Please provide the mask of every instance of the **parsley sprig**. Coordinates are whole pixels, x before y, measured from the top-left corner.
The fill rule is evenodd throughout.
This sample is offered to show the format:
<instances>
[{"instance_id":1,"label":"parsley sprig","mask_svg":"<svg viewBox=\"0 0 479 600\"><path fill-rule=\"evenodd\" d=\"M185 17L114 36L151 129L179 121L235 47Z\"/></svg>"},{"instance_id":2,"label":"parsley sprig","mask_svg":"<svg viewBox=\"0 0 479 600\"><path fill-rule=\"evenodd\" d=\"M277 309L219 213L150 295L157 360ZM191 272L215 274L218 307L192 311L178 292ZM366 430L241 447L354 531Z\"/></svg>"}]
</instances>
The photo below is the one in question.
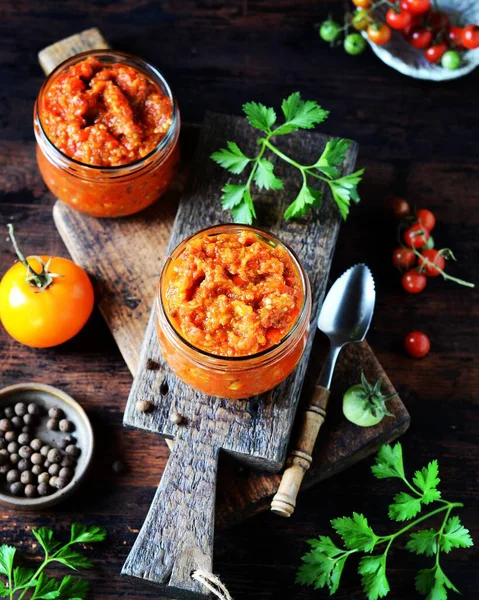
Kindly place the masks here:
<instances>
[{"instance_id":1,"label":"parsley sprig","mask_svg":"<svg viewBox=\"0 0 479 600\"><path fill-rule=\"evenodd\" d=\"M347 139L335 138L328 142L319 158L311 165L302 165L280 150L271 142L275 137L289 134L296 131L312 129L327 118L330 113L313 101L303 101L299 92L295 92L282 102L281 108L285 122L275 126L277 119L275 110L260 103L250 102L244 104L243 110L250 125L266 134L257 140L258 152L255 157L247 156L235 142L228 141L225 147L213 153L211 157L215 162L235 175L241 174L248 166L250 170L246 182L241 184L227 183L223 189L222 204L224 210L231 210L234 222L251 224L256 215L252 193L253 184L260 190L282 190L284 186L282 181L274 172L274 164L264 156L267 150L275 154L281 159L299 171L301 175L301 187L295 199L287 208L284 214L286 220L303 216L311 207L320 207L323 197L323 191L309 185L310 178L326 183L329 187L343 219L347 218L351 200L356 203L360 200L357 188L365 169L341 177L339 167L343 162L351 142Z\"/></svg>"},{"instance_id":2,"label":"parsley sprig","mask_svg":"<svg viewBox=\"0 0 479 600\"><path fill-rule=\"evenodd\" d=\"M437 461L433 460L426 466L415 472L412 482L407 479L404 470L401 444L397 442L395 446L383 445L371 470L377 479L399 478L409 490L395 495L388 514L391 520L401 522L414 519L397 531L389 535L380 536L374 532L364 515L356 513L351 516L331 520L332 527L342 540L343 547L337 546L328 535L307 541L312 548L303 558L303 563L297 574L297 582L317 588L328 587L331 595L337 591L344 566L349 556L358 553L364 553L359 562L358 572L362 580L362 586L368 600L375 600L387 596L390 589L386 573L388 552L395 540L404 534L410 534L405 548L414 554L434 557L432 566L418 571L415 580L416 590L428 600L447 600L448 589L460 593L443 571L440 563L441 553L448 553L454 548L467 548L474 544L468 530L462 524L458 516L450 516L454 509L463 507L462 503L443 500L438 486L440 482ZM440 514L444 517L439 529L432 528L410 531L415 527L429 518ZM425 506L435 502L440 506L416 518ZM385 550L377 552L378 547L383 545Z\"/></svg>"},{"instance_id":3,"label":"parsley sprig","mask_svg":"<svg viewBox=\"0 0 479 600\"><path fill-rule=\"evenodd\" d=\"M89 590L89 583L85 580L67 575L60 581L49 577L43 572L47 566L54 563L59 563L73 570L92 567L92 563L88 558L72 547L77 544L103 541L106 536L106 529L94 526L87 526L74 522L71 527L70 539L67 543L63 543L54 537L54 533L50 528L31 529L45 554L44 560L37 569L20 566L13 567L17 548L7 545L0 546L0 574L6 576L7 582L0 580L0 597L19 600L23 600L29 592L29 600L84 600Z\"/></svg>"}]
</instances>

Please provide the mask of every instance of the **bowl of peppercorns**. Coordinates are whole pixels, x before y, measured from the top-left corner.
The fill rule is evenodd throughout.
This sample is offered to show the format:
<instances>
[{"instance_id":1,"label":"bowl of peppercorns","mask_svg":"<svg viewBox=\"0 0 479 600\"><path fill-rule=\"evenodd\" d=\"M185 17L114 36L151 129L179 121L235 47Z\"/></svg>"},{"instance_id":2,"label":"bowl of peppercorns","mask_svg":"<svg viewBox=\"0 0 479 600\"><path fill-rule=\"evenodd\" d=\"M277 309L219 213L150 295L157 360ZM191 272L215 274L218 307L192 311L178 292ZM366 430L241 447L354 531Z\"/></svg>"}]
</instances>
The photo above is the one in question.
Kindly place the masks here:
<instances>
[{"instance_id":1,"label":"bowl of peppercorns","mask_svg":"<svg viewBox=\"0 0 479 600\"><path fill-rule=\"evenodd\" d=\"M11 386L0 390L0 503L12 507L34 510L51 506L64 500L76 490L84 478L90 465L94 448L93 432L89 419L82 407L72 398L61 390L48 385L33 383L25 383Z\"/></svg>"}]
</instances>

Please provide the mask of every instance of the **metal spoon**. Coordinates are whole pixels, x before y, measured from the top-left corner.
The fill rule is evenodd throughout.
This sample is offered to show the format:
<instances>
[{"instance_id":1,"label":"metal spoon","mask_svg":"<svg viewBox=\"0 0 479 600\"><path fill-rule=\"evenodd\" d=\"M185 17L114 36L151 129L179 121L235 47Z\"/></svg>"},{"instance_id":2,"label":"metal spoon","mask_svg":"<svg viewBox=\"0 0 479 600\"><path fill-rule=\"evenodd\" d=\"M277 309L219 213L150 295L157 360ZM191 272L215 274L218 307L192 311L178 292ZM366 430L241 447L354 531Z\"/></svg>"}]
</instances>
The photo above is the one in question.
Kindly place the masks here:
<instances>
[{"instance_id":1,"label":"metal spoon","mask_svg":"<svg viewBox=\"0 0 479 600\"><path fill-rule=\"evenodd\" d=\"M298 431L298 436L286 461L286 467L278 491L272 501L271 510L281 516L289 517L294 512L297 495L305 473L312 463L312 454L317 436L326 416L326 408L330 393L329 389L337 358L341 350L347 343L364 341L373 315L375 303L375 293L374 280L368 267L362 263L350 268L333 284L324 301L318 319L318 329L327 335L330 341L330 349L315 386L310 403L301 416L301 425Z\"/></svg>"}]
</instances>

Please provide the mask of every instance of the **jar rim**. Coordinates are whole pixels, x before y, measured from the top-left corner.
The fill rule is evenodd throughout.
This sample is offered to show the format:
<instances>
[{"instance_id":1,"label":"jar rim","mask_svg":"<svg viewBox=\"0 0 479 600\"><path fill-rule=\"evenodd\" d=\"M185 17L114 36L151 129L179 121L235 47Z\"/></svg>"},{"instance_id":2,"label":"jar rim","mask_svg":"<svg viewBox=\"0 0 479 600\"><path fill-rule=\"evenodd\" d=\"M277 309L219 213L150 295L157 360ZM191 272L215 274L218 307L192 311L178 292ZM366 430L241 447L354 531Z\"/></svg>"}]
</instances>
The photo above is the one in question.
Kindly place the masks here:
<instances>
[{"instance_id":1,"label":"jar rim","mask_svg":"<svg viewBox=\"0 0 479 600\"><path fill-rule=\"evenodd\" d=\"M311 305L311 289L308 275L294 250L274 234L262 228L236 223L226 223L203 228L184 239L176 246L166 259L160 273L157 297L157 308L165 318L170 329L177 340L191 350L207 359L213 360L217 363L226 363L237 364L261 358L275 358L277 353L285 347L285 343L293 338L309 316ZM186 243L197 236L208 232L221 234L233 230L250 231L285 248L292 259L300 275L303 291L303 303L299 314L294 324L285 336L276 344L254 354L239 356L225 356L211 353L195 346L184 337L173 325L163 303L162 282L174 254Z\"/></svg>"},{"instance_id":2,"label":"jar rim","mask_svg":"<svg viewBox=\"0 0 479 600\"><path fill-rule=\"evenodd\" d=\"M34 120L37 124L50 150L60 158L72 164L92 172L104 172L121 175L123 171L128 171L140 169L153 157L159 152L169 147L171 143L175 141L179 129L180 119L177 101L166 79L160 70L145 60L130 53L107 49L89 50L75 55L62 62L47 76L40 89L34 106ZM156 146L148 154L129 163L111 166L93 165L76 160L57 148L48 136L43 126L38 105L39 99L57 75L66 67L75 64L89 56L98 56L99 58L107 56L123 58L131 62L145 74L149 76L153 75L161 85L172 105L172 122L165 135Z\"/></svg>"}]
</instances>

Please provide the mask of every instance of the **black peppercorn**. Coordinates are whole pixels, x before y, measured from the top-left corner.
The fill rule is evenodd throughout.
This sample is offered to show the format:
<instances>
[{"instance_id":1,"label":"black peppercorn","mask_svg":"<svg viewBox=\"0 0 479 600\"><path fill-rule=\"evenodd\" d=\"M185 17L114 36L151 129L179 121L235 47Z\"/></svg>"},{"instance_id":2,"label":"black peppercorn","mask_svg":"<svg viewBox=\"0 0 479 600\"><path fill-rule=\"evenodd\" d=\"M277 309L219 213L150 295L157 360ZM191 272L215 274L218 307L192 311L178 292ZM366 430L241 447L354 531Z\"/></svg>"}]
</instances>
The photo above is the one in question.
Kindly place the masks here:
<instances>
[{"instance_id":1,"label":"black peppercorn","mask_svg":"<svg viewBox=\"0 0 479 600\"><path fill-rule=\"evenodd\" d=\"M62 467L64 468L61 468L58 474L59 478L62 478L67 480L68 481L72 480L73 475L73 471L71 468L67 467Z\"/></svg>"},{"instance_id":2,"label":"black peppercorn","mask_svg":"<svg viewBox=\"0 0 479 600\"><path fill-rule=\"evenodd\" d=\"M61 465L63 467L74 467L76 464L76 459L70 456L64 456L62 460Z\"/></svg>"},{"instance_id":3,"label":"black peppercorn","mask_svg":"<svg viewBox=\"0 0 479 600\"><path fill-rule=\"evenodd\" d=\"M7 418L5 418L0 420L0 430L4 432L10 431L12 429L12 425L11 421Z\"/></svg>"},{"instance_id":4,"label":"black peppercorn","mask_svg":"<svg viewBox=\"0 0 479 600\"><path fill-rule=\"evenodd\" d=\"M20 482L16 482L11 484L9 489L10 489L11 494L15 496L19 496L23 494L24 490L24 485Z\"/></svg>"},{"instance_id":5,"label":"black peppercorn","mask_svg":"<svg viewBox=\"0 0 479 600\"><path fill-rule=\"evenodd\" d=\"M36 453L33 453L30 459L33 464L36 465L42 465L44 462L44 457L38 452L34 452Z\"/></svg>"},{"instance_id":6,"label":"black peppercorn","mask_svg":"<svg viewBox=\"0 0 479 600\"><path fill-rule=\"evenodd\" d=\"M35 421L35 415L29 414L27 414L23 416L23 421L24 425L29 426L33 425Z\"/></svg>"},{"instance_id":7,"label":"black peppercorn","mask_svg":"<svg viewBox=\"0 0 479 600\"><path fill-rule=\"evenodd\" d=\"M7 458L9 457L9 453L7 449L5 448L0 450L0 454L6 456Z\"/></svg>"},{"instance_id":8,"label":"black peppercorn","mask_svg":"<svg viewBox=\"0 0 479 600\"><path fill-rule=\"evenodd\" d=\"M17 466L20 471L23 471L30 470L32 466L31 462L29 459L25 459L24 458L20 459Z\"/></svg>"},{"instance_id":9,"label":"black peppercorn","mask_svg":"<svg viewBox=\"0 0 479 600\"><path fill-rule=\"evenodd\" d=\"M39 484L46 483L48 484L50 477L49 473L43 472L42 473L38 475L38 482Z\"/></svg>"},{"instance_id":10,"label":"black peppercorn","mask_svg":"<svg viewBox=\"0 0 479 600\"><path fill-rule=\"evenodd\" d=\"M18 437L18 443L21 445L25 445L30 444L31 438L29 434L27 433L21 433Z\"/></svg>"},{"instance_id":11,"label":"black peppercorn","mask_svg":"<svg viewBox=\"0 0 479 600\"><path fill-rule=\"evenodd\" d=\"M20 460L20 458L18 454L16 453L12 453L9 458L12 465L16 465Z\"/></svg>"},{"instance_id":12,"label":"black peppercorn","mask_svg":"<svg viewBox=\"0 0 479 600\"><path fill-rule=\"evenodd\" d=\"M44 496L48 495L49 491L49 486L47 482L41 482L37 487L37 491L38 495L43 496Z\"/></svg>"},{"instance_id":13,"label":"black peppercorn","mask_svg":"<svg viewBox=\"0 0 479 600\"><path fill-rule=\"evenodd\" d=\"M34 483L36 479L34 475L31 471L25 471L21 473L20 478L21 483L25 485Z\"/></svg>"},{"instance_id":14,"label":"black peppercorn","mask_svg":"<svg viewBox=\"0 0 479 600\"><path fill-rule=\"evenodd\" d=\"M54 418L50 418L47 422L46 426L48 427L46 428L52 431L57 431L58 429L58 424L59 424L58 420Z\"/></svg>"},{"instance_id":15,"label":"black peppercorn","mask_svg":"<svg viewBox=\"0 0 479 600\"><path fill-rule=\"evenodd\" d=\"M48 469L51 465L53 463L49 462L51 461L45 460L44 465L43 465L45 469Z\"/></svg>"},{"instance_id":16,"label":"black peppercorn","mask_svg":"<svg viewBox=\"0 0 479 600\"><path fill-rule=\"evenodd\" d=\"M152 403L150 401L146 400L138 400L136 403L136 409L138 412L145 413L149 411L152 407Z\"/></svg>"},{"instance_id":17,"label":"black peppercorn","mask_svg":"<svg viewBox=\"0 0 479 600\"><path fill-rule=\"evenodd\" d=\"M40 412L40 408L37 404L33 403L30 403L27 408L27 410L28 414L33 415L38 415Z\"/></svg>"},{"instance_id":18,"label":"black peppercorn","mask_svg":"<svg viewBox=\"0 0 479 600\"><path fill-rule=\"evenodd\" d=\"M64 413L62 409L55 407L51 407L48 411L48 416L55 419L59 420L64 418Z\"/></svg>"},{"instance_id":19,"label":"black peppercorn","mask_svg":"<svg viewBox=\"0 0 479 600\"><path fill-rule=\"evenodd\" d=\"M58 478L57 476L51 476L49 480L49 484L52 488L56 487L57 482Z\"/></svg>"},{"instance_id":20,"label":"black peppercorn","mask_svg":"<svg viewBox=\"0 0 479 600\"><path fill-rule=\"evenodd\" d=\"M50 463L60 463L62 459L62 456L60 451L56 448L52 448L48 453L47 458ZM68 452L68 447L67 450Z\"/></svg>"},{"instance_id":21,"label":"black peppercorn","mask_svg":"<svg viewBox=\"0 0 479 600\"><path fill-rule=\"evenodd\" d=\"M55 463L51 465L48 470L48 473L53 476L57 476L59 473L61 469L61 468L60 464L56 463Z\"/></svg>"},{"instance_id":22,"label":"black peppercorn","mask_svg":"<svg viewBox=\"0 0 479 600\"><path fill-rule=\"evenodd\" d=\"M45 457L47 457L49 450L50 452L51 446L47 445L43 445L40 450L41 455Z\"/></svg>"},{"instance_id":23,"label":"black peppercorn","mask_svg":"<svg viewBox=\"0 0 479 600\"><path fill-rule=\"evenodd\" d=\"M7 407L5 407L4 412L6 418L9 419L13 417L15 413L13 407L9 406Z\"/></svg>"},{"instance_id":24,"label":"black peppercorn","mask_svg":"<svg viewBox=\"0 0 479 600\"><path fill-rule=\"evenodd\" d=\"M31 484L27 484L25 487L24 493L26 497L30 498L34 498L35 497L37 493L37 489L35 485Z\"/></svg>"},{"instance_id":25,"label":"black peppercorn","mask_svg":"<svg viewBox=\"0 0 479 600\"><path fill-rule=\"evenodd\" d=\"M65 451L67 455L73 457L73 458L77 458L81 455L81 450L76 446L72 444L67 447Z\"/></svg>"},{"instance_id":26,"label":"black peppercorn","mask_svg":"<svg viewBox=\"0 0 479 600\"><path fill-rule=\"evenodd\" d=\"M43 469L42 465L36 464L35 463L32 467L32 472L35 476L39 476L43 471Z\"/></svg>"},{"instance_id":27,"label":"black peppercorn","mask_svg":"<svg viewBox=\"0 0 479 600\"><path fill-rule=\"evenodd\" d=\"M12 425L17 429L21 429L23 427L24 421L23 423L23 418L19 416L13 416L11 420Z\"/></svg>"},{"instance_id":28,"label":"black peppercorn","mask_svg":"<svg viewBox=\"0 0 479 600\"><path fill-rule=\"evenodd\" d=\"M68 485L69 481L65 478L61 477L57 477L56 479L55 486L58 489L62 489L66 487Z\"/></svg>"},{"instance_id":29,"label":"black peppercorn","mask_svg":"<svg viewBox=\"0 0 479 600\"><path fill-rule=\"evenodd\" d=\"M73 423L67 419L63 419L59 421L59 430L64 433L72 431L74 428Z\"/></svg>"},{"instance_id":30,"label":"black peppercorn","mask_svg":"<svg viewBox=\"0 0 479 600\"><path fill-rule=\"evenodd\" d=\"M24 433L30 433L30 428L31 430L30 426L28 426L24 425L21 430L23 434Z\"/></svg>"},{"instance_id":31,"label":"black peppercorn","mask_svg":"<svg viewBox=\"0 0 479 600\"><path fill-rule=\"evenodd\" d=\"M6 479L8 483L14 483L20 480L20 472L16 469L12 469L8 471L6 475Z\"/></svg>"},{"instance_id":32,"label":"black peppercorn","mask_svg":"<svg viewBox=\"0 0 479 600\"><path fill-rule=\"evenodd\" d=\"M15 404L14 409L15 414L19 416L24 416L27 412L27 406L25 403L21 402Z\"/></svg>"},{"instance_id":33,"label":"black peppercorn","mask_svg":"<svg viewBox=\"0 0 479 600\"><path fill-rule=\"evenodd\" d=\"M19 452L19 445L18 443L13 441L14 442L10 442L7 447L7 450L10 454Z\"/></svg>"},{"instance_id":34,"label":"black peppercorn","mask_svg":"<svg viewBox=\"0 0 479 600\"><path fill-rule=\"evenodd\" d=\"M25 445L23 447L22 445L18 451L18 452L21 458L28 459L32 456L33 452L31 448L29 446Z\"/></svg>"},{"instance_id":35,"label":"black peppercorn","mask_svg":"<svg viewBox=\"0 0 479 600\"><path fill-rule=\"evenodd\" d=\"M34 452L39 452L41 449L43 445L43 443L39 438L35 438L30 442L30 446Z\"/></svg>"},{"instance_id":36,"label":"black peppercorn","mask_svg":"<svg viewBox=\"0 0 479 600\"><path fill-rule=\"evenodd\" d=\"M17 440L17 434L15 431L11 430L6 432L5 431L4 438L7 443L9 443Z\"/></svg>"}]
</instances>

